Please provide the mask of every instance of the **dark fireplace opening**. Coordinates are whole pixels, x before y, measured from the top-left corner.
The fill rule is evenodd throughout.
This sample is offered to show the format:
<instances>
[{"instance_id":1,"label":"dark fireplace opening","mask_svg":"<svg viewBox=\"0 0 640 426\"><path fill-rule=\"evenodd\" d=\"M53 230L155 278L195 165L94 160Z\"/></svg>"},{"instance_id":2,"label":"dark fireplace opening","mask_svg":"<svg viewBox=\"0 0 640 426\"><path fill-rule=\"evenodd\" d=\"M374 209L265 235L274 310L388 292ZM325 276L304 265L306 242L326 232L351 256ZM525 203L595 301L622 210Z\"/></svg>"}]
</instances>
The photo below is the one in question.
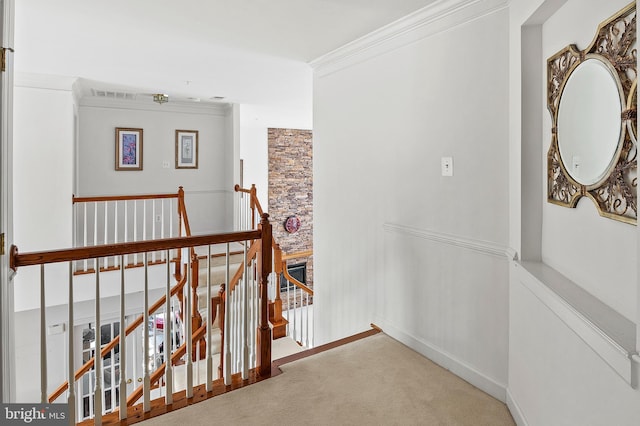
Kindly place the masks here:
<instances>
[{"instance_id":1,"label":"dark fireplace opening","mask_svg":"<svg viewBox=\"0 0 640 426\"><path fill-rule=\"evenodd\" d=\"M306 284L306 262L302 263L287 265L287 269L289 273L289 275L304 284ZM287 292L287 287L291 291L295 288L295 284L289 283L282 273L280 275L280 292Z\"/></svg>"}]
</instances>

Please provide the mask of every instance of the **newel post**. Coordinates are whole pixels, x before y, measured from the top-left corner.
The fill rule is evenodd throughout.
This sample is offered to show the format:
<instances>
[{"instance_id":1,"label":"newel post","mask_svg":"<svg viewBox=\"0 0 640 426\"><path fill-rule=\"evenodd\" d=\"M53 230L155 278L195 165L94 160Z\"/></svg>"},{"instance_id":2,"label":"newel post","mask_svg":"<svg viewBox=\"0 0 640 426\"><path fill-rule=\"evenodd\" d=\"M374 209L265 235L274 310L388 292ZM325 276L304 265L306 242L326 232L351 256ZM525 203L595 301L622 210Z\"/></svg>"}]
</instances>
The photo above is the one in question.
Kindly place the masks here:
<instances>
[{"instance_id":1,"label":"newel post","mask_svg":"<svg viewBox=\"0 0 640 426\"><path fill-rule=\"evenodd\" d=\"M257 342L258 374L263 377L269 377L271 373L271 353L272 335L268 320L268 280L271 272L272 260L272 227L268 220L269 214L263 213L260 225L262 234L258 268L260 272L260 319L257 332Z\"/></svg>"},{"instance_id":2,"label":"newel post","mask_svg":"<svg viewBox=\"0 0 640 426\"><path fill-rule=\"evenodd\" d=\"M280 275L283 270L282 251L279 245L276 242L273 247L274 265L274 270L276 279L275 290L275 300L269 302L269 320L273 327L272 331L273 335L273 339L278 339L286 336L286 329L288 321L283 318L282 313L282 301L280 293Z\"/></svg>"}]
</instances>

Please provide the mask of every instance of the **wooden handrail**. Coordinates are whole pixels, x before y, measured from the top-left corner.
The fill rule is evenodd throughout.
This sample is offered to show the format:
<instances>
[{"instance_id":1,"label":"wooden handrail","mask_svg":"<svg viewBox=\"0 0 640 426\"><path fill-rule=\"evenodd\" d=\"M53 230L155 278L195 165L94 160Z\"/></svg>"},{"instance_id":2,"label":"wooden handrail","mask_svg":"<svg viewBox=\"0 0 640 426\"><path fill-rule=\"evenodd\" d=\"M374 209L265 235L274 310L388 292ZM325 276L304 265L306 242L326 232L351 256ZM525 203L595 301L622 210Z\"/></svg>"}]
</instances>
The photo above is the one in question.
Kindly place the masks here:
<instances>
[{"instance_id":1,"label":"wooden handrail","mask_svg":"<svg viewBox=\"0 0 640 426\"><path fill-rule=\"evenodd\" d=\"M72 197L72 204L86 202L93 202L116 201L146 200L149 199L160 199L179 198L179 195L176 193L170 193L168 194L155 194L133 195L102 196L78 197L74 195Z\"/></svg>"},{"instance_id":2,"label":"wooden handrail","mask_svg":"<svg viewBox=\"0 0 640 426\"><path fill-rule=\"evenodd\" d=\"M247 193L251 195L251 206L256 208L260 217L264 214L263 210L259 201L257 197L257 193L256 188L254 183L250 189L241 188L237 183L234 187L236 192L240 192ZM255 228L256 223L252 223L253 227Z\"/></svg>"},{"instance_id":3,"label":"wooden handrail","mask_svg":"<svg viewBox=\"0 0 640 426\"><path fill-rule=\"evenodd\" d=\"M95 356L94 356L75 372L74 379L77 381L87 372L93 367L95 360ZM48 396L48 402L52 403L54 401L68 389L68 381L67 380ZM120 342L120 335L118 335L101 350L100 355L103 358ZM144 316L141 315L125 328L125 337L134 331L138 326L142 324ZM165 303L166 299L165 294L149 308L148 315L152 315L156 311ZM186 278L184 278L171 289L170 296L173 296L181 290L186 282Z\"/></svg>"},{"instance_id":4,"label":"wooden handrail","mask_svg":"<svg viewBox=\"0 0 640 426\"><path fill-rule=\"evenodd\" d=\"M313 290L308 287L290 275L287 268L284 268L282 272L287 280L291 283L298 287L310 295L313 296L314 294Z\"/></svg>"},{"instance_id":5,"label":"wooden handrail","mask_svg":"<svg viewBox=\"0 0 640 426\"><path fill-rule=\"evenodd\" d=\"M283 254L281 258L282 258L283 261L300 258L307 257L309 257L313 255L313 250L306 250L308 251L304 251L287 254Z\"/></svg>"},{"instance_id":6,"label":"wooden handrail","mask_svg":"<svg viewBox=\"0 0 640 426\"><path fill-rule=\"evenodd\" d=\"M97 258L113 256L123 254L128 254L157 251L189 247L227 243L245 240L259 239L261 235L260 230L250 230L248 231L236 231L228 233L197 236L178 237L145 241L112 244L63 249L59 250L19 253L16 246L12 244L10 255L10 267L15 271L20 267Z\"/></svg>"},{"instance_id":7,"label":"wooden handrail","mask_svg":"<svg viewBox=\"0 0 640 426\"><path fill-rule=\"evenodd\" d=\"M296 259L298 258L309 257L313 255L313 250L302 251L284 255L282 250L278 244L274 244L275 270L276 273L282 273L288 281L301 289L313 297L313 290L289 274L287 266L287 260ZM277 292L276 297L278 300L280 297L279 292Z\"/></svg>"}]
</instances>

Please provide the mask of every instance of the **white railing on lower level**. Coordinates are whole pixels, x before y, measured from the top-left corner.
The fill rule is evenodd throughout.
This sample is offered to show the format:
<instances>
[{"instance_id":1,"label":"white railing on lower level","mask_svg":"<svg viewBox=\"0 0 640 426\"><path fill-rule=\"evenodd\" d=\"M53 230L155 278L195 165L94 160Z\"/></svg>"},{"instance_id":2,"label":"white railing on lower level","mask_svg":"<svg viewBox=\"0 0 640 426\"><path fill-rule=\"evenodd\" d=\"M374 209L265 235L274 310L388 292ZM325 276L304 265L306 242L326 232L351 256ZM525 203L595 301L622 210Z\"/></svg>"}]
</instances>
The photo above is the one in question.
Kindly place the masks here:
<instances>
[{"instance_id":1,"label":"white railing on lower level","mask_svg":"<svg viewBox=\"0 0 640 426\"><path fill-rule=\"evenodd\" d=\"M135 195L73 197L73 239L75 247L85 247L98 245L145 241L190 235L184 231L189 227L184 204L184 192L181 186L176 193ZM101 268L106 269L117 269L122 264L119 255L101 259ZM143 262L141 252L123 257L125 266L142 266ZM150 264L167 261L162 251L150 252ZM76 267L77 272L96 269L91 259L84 259L82 263Z\"/></svg>"},{"instance_id":2,"label":"white railing on lower level","mask_svg":"<svg viewBox=\"0 0 640 426\"><path fill-rule=\"evenodd\" d=\"M297 259L297 260L306 259L304 263L314 254L312 250L302 252L285 254L274 239L273 250L273 268L274 272L270 278L269 291L270 304L277 304L276 315L281 315L288 322L285 335L293 339L300 345L306 348L313 348L313 290L289 275L287 268L287 261ZM236 205L236 230L251 229L263 214L263 210L257 196L257 191L254 184L249 190L236 185L235 189ZM283 290L279 284L286 281L286 286ZM280 318L269 318L277 323Z\"/></svg>"},{"instance_id":3,"label":"white railing on lower level","mask_svg":"<svg viewBox=\"0 0 640 426\"><path fill-rule=\"evenodd\" d=\"M313 296L299 287L287 280L287 287L286 291L281 293L281 298L284 297L286 303L283 303L283 317L288 321L287 328L287 335L294 340L300 345L308 349L314 348L313 329L313 307L312 302Z\"/></svg>"}]
</instances>

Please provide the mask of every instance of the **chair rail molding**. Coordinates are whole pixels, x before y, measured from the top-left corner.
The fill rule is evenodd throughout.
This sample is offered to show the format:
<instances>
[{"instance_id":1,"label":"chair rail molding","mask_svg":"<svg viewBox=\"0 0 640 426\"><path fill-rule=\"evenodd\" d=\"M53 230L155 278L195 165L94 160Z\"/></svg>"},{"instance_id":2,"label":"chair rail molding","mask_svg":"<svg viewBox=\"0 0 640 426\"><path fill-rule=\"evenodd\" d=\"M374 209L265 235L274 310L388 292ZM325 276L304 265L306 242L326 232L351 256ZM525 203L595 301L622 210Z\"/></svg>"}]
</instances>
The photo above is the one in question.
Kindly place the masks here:
<instances>
[{"instance_id":1,"label":"chair rail molding","mask_svg":"<svg viewBox=\"0 0 640 426\"><path fill-rule=\"evenodd\" d=\"M416 41L450 29L456 26L509 7L509 0L438 0L433 3L417 11L353 41L310 62L318 76L325 76L344 68L380 55Z\"/></svg>"},{"instance_id":2,"label":"chair rail molding","mask_svg":"<svg viewBox=\"0 0 640 426\"><path fill-rule=\"evenodd\" d=\"M383 226L385 231L400 234L407 235L467 249L488 255L511 260L517 260L518 256L517 252L513 249L507 246L492 242L472 239L438 232L431 230L426 230L399 224L385 223Z\"/></svg>"}]
</instances>

